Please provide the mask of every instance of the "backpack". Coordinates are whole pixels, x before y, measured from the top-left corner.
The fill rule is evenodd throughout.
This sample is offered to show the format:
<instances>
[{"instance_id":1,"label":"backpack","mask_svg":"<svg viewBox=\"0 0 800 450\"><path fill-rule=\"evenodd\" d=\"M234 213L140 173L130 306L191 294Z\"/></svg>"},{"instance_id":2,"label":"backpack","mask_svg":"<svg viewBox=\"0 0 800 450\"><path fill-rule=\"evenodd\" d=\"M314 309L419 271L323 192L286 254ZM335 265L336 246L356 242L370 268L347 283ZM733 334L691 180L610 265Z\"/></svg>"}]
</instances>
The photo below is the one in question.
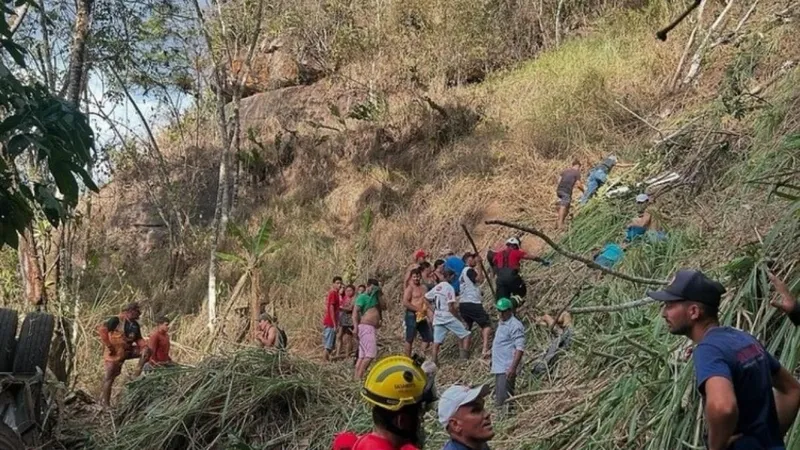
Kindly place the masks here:
<instances>
[{"instance_id":1,"label":"backpack","mask_svg":"<svg viewBox=\"0 0 800 450\"><path fill-rule=\"evenodd\" d=\"M288 345L288 339L287 335L283 329L277 327L277 335L275 347L280 350L286 349Z\"/></svg>"}]
</instances>

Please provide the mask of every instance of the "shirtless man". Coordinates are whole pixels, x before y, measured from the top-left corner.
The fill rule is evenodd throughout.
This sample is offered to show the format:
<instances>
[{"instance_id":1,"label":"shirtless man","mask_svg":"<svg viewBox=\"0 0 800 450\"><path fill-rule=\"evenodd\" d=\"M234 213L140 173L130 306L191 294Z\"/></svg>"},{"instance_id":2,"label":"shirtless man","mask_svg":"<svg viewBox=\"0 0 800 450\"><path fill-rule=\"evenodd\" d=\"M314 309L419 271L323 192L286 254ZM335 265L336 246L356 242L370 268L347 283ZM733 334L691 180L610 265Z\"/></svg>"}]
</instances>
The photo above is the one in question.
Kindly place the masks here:
<instances>
[{"instance_id":1,"label":"shirtless man","mask_svg":"<svg viewBox=\"0 0 800 450\"><path fill-rule=\"evenodd\" d=\"M410 357L411 355L413 343L417 333L419 333L422 343L422 351L426 352L430 344L433 340L431 324L433 317L433 312L428 303L425 297L426 289L421 283L421 270L418 268L411 271L410 283L405 289L401 304L405 307L405 334L404 353Z\"/></svg>"},{"instance_id":2,"label":"shirtless man","mask_svg":"<svg viewBox=\"0 0 800 450\"><path fill-rule=\"evenodd\" d=\"M425 251L420 249L415 252L413 256L414 262L409 265L406 270L404 278L404 286L408 286L410 282L411 276L411 271L418 268L422 262L424 262L427 255Z\"/></svg>"},{"instance_id":3,"label":"shirtless man","mask_svg":"<svg viewBox=\"0 0 800 450\"><path fill-rule=\"evenodd\" d=\"M261 347L266 348L272 348L276 346L278 335L278 330L273 324L274 320L266 313L262 313L259 318L259 322L257 326L256 340Z\"/></svg>"},{"instance_id":4,"label":"shirtless man","mask_svg":"<svg viewBox=\"0 0 800 450\"><path fill-rule=\"evenodd\" d=\"M381 300L381 294L378 280L373 279L369 279L365 292L357 297L354 306L352 315L353 319L353 333L357 338L359 342L358 357L355 372L355 379L360 380L365 373L371 362L377 356L377 335L376 330L380 327L381 321L381 316L384 306Z\"/></svg>"}]
</instances>

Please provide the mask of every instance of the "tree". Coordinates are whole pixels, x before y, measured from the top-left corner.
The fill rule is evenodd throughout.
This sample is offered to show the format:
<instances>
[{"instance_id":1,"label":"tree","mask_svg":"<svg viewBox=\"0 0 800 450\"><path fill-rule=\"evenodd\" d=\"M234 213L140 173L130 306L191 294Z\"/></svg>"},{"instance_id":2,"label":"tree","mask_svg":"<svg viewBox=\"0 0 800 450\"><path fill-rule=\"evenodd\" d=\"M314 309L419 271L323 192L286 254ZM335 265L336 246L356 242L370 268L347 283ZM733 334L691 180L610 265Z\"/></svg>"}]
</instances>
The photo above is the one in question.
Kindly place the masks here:
<instances>
[{"instance_id":1,"label":"tree","mask_svg":"<svg viewBox=\"0 0 800 450\"><path fill-rule=\"evenodd\" d=\"M272 228L272 220L266 220L254 235L247 235L245 231L232 222L229 223L228 230L230 235L234 238L240 250L239 254L219 252L217 254L220 259L234 264L238 270L242 272L231 294L229 310L244 290L249 287L250 310L251 314L250 323L251 334L256 332L260 312L261 286L261 269L264 262L279 249L279 243L271 240Z\"/></svg>"},{"instance_id":2,"label":"tree","mask_svg":"<svg viewBox=\"0 0 800 450\"><path fill-rule=\"evenodd\" d=\"M86 116L69 103L52 95L45 86L38 83L23 84L3 62L7 53L22 70L26 68L25 59L26 49L11 41L12 37L6 16L9 10L4 3L4 12L0 16L0 42L4 51L0 56L0 147L2 151L0 162L0 249L5 244L17 249L19 234L25 233L40 212L56 228L68 217L70 212L77 204L80 190L78 180L86 187L96 191L96 187L85 167L91 160L91 151L94 145L94 136ZM25 158L37 167L47 168L43 177L32 176L21 170L19 162Z\"/></svg>"}]
</instances>

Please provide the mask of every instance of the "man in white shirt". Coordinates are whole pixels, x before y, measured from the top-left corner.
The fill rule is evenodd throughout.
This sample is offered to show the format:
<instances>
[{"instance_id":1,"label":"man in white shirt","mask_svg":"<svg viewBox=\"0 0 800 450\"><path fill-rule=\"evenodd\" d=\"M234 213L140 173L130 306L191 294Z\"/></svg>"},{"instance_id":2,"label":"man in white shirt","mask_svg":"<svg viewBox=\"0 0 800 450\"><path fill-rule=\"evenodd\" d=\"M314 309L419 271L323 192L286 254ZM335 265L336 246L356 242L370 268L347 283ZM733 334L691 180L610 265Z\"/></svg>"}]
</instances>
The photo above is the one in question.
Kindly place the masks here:
<instances>
[{"instance_id":1,"label":"man in white shirt","mask_svg":"<svg viewBox=\"0 0 800 450\"><path fill-rule=\"evenodd\" d=\"M491 321L482 303L482 295L479 286L484 281L484 277L476 268L480 258L478 254L469 252L463 255L463 259L465 266L459 277L460 292L459 301L459 311L464 320L467 329L470 333L474 322L481 328L482 342L482 357L486 360L490 355L489 341L491 330ZM471 337L468 337L465 347L468 351L471 347Z\"/></svg>"},{"instance_id":2,"label":"man in white shirt","mask_svg":"<svg viewBox=\"0 0 800 450\"><path fill-rule=\"evenodd\" d=\"M425 294L426 299L432 300L434 308L434 318L433 322L434 330L433 361L438 365L438 355L441 344L443 343L448 331L454 333L459 340L460 357L465 360L468 356L468 351L466 347L466 340L470 333L466 328L459 314L455 291L451 284L455 278L455 274L448 269L444 269L444 280L436 285L436 286Z\"/></svg>"}]
</instances>

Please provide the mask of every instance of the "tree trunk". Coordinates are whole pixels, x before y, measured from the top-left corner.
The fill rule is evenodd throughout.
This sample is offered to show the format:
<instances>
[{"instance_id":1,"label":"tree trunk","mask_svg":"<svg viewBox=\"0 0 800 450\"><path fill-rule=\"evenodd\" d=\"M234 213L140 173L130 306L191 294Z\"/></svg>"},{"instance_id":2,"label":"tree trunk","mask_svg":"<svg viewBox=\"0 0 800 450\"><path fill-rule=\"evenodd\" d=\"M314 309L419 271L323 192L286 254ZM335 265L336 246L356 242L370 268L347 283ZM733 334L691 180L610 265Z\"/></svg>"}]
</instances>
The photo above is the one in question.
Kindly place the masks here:
<instances>
[{"instance_id":1,"label":"tree trunk","mask_svg":"<svg viewBox=\"0 0 800 450\"><path fill-rule=\"evenodd\" d=\"M251 275L251 302L250 307L251 311L250 330L254 338L256 336L260 313L260 300L261 296L260 289L261 291L260 280L260 268L255 267Z\"/></svg>"},{"instance_id":2,"label":"tree trunk","mask_svg":"<svg viewBox=\"0 0 800 450\"><path fill-rule=\"evenodd\" d=\"M19 243L19 254L21 269L21 273L24 280L24 289L27 301L31 304L44 307L47 301L42 270L39 264L39 258L38 251L32 230L29 225L20 236Z\"/></svg>"},{"instance_id":3,"label":"tree trunk","mask_svg":"<svg viewBox=\"0 0 800 450\"><path fill-rule=\"evenodd\" d=\"M65 91L65 99L72 104L77 107L79 104L82 88L85 84L83 79L84 75L84 67L87 51L87 38L89 34L91 26L91 16L93 0L76 0L76 19L72 37L72 43L70 51L68 71L66 80Z\"/></svg>"}]
</instances>

